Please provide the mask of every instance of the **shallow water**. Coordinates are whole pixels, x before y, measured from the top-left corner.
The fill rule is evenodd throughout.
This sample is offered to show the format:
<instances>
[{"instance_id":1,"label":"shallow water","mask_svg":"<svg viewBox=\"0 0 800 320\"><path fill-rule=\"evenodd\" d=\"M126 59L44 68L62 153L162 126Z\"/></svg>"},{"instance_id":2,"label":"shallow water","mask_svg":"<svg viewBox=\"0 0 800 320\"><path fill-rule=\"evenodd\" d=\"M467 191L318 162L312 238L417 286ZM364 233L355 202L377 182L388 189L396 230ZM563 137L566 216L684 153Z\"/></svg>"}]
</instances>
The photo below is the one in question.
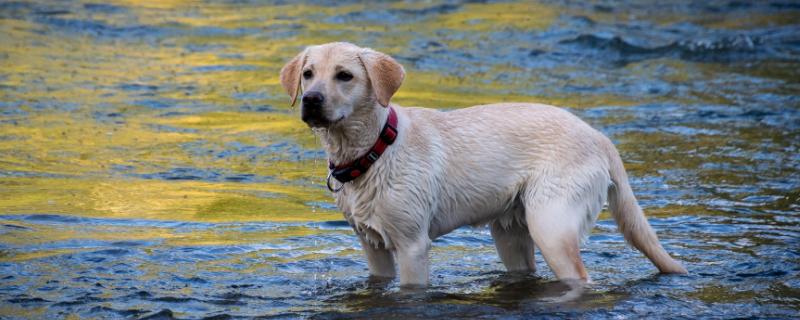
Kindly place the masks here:
<instances>
[{"instance_id":1,"label":"shallow water","mask_svg":"<svg viewBox=\"0 0 800 320\"><path fill-rule=\"evenodd\" d=\"M111 1L105 4L82 1L0 1L0 313L0 317L55 318L77 317L232 318L262 316L284 318L431 318L628 317L667 318L797 317L800 304L800 5L785 1L623 2L458 3L448 2L302 4L258 2ZM634 190L666 248L689 268L688 276L659 276L643 256L627 246L605 213L581 252L595 283L572 301L558 302L568 288L555 280L539 255L537 275L506 276L486 228L462 228L433 242L431 289L418 292L399 291L396 283L370 283L357 241L324 189L325 155L280 88L277 75L281 65L306 45L339 40L349 41L390 53L405 65L408 74L395 103L447 109L498 101L538 101L566 107L614 139L626 163Z\"/></svg>"}]
</instances>

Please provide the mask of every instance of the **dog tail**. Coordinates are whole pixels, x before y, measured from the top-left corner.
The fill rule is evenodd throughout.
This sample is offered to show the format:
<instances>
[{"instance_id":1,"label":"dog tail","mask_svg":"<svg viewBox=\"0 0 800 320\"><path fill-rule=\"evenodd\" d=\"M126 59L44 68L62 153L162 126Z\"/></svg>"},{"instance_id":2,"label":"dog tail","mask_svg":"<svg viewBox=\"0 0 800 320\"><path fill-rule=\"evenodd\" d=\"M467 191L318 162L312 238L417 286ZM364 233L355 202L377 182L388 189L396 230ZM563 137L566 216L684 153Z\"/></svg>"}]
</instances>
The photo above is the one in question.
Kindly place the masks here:
<instances>
[{"instance_id":1,"label":"dog tail","mask_svg":"<svg viewBox=\"0 0 800 320\"><path fill-rule=\"evenodd\" d=\"M684 274L688 271L678 262L673 259L663 248L659 242L657 236L646 218L633 193L628 181L628 177L616 148L609 142L608 154L610 167L609 172L613 183L608 190L608 200L610 212L627 242L643 253L662 273L673 273Z\"/></svg>"}]
</instances>

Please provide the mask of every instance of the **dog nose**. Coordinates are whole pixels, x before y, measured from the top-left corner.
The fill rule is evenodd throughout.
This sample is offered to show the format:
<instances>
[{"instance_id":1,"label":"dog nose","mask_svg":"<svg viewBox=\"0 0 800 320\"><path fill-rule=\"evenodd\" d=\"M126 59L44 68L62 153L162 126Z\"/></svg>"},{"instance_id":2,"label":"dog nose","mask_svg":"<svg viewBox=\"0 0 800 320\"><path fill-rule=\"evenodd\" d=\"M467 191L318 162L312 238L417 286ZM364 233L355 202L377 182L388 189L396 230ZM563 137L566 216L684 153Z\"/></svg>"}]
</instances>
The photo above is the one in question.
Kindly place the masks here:
<instances>
[{"instance_id":1,"label":"dog nose","mask_svg":"<svg viewBox=\"0 0 800 320\"><path fill-rule=\"evenodd\" d=\"M306 92L303 96L302 101L305 106L312 107L321 107L324 101L324 97L320 92L312 91L310 92Z\"/></svg>"}]
</instances>

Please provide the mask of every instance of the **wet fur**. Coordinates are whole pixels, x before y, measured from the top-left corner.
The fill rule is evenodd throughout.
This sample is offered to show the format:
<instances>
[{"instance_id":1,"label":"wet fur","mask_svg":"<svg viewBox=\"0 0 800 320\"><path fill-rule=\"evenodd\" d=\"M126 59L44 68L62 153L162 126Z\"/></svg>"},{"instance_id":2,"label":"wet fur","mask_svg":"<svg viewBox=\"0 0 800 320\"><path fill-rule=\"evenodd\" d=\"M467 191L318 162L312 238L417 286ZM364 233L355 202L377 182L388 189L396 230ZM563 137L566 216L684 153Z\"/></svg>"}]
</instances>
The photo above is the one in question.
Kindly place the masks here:
<instances>
[{"instance_id":1,"label":"wet fur","mask_svg":"<svg viewBox=\"0 0 800 320\"><path fill-rule=\"evenodd\" d=\"M588 282L588 275L580 258L579 244L592 227L607 198L612 213L626 239L665 273L686 273L685 269L665 252L636 202L617 151L606 137L567 111L552 106L524 103L505 103L479 106L446 112L422 108L407 108L392 104L399 116L398 139L367 172L334 194L337 204L361 240L372 276L395 277L398 264L401 286L426 286L429 278L428 254L432 240L464 225L490 225L501 260L509 271L534 271L535 267L533 256L534 243L559 279L580 279ZM365 153L374 143L385 120L390 99L404 78L403 68L387 55L344 42L308 47L284 67L281 76L282 83L294 102L303 89L321 91L326 97L324 112L329 119L345 118L328 126L313 128L320 137L330 160L337 164L351 161ZM334 81L335 70L342 67L354 73L353 84ZM315 78L304 81L300 75L304 68L315 68Z\"/></svg>"}]
</instances>

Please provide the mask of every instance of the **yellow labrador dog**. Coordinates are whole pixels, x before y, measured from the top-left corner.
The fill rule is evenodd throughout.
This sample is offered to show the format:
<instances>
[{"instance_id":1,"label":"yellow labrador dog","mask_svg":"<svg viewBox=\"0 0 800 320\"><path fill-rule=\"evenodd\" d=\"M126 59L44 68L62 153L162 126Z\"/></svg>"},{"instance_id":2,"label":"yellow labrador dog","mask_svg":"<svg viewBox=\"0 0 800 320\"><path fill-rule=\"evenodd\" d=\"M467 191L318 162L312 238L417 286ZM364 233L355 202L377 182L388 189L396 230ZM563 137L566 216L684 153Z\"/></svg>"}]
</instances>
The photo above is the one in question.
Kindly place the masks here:
<instances>
[{"instance_id":1,"label":"yellow labrador dog","mask_svg":"<svg viewBox=\"0 0 800 320\"><path fill-rule=\"evenodd\" d=\"M340 42L308 47L282 68L280 79L293 104L300 98L302 118L322 140L330 163L328 185L345 217L358 235L367 258L370 275L376 277L395 277L395 259L399 269L401 286L427 286L429 277L429 252L432 240L464 225L489 225L501 260L509 272L535 271L534 247L538 248L549 266L559 279L590 280L580 257L579 245L591 228L607 199L613 216L627 241L646 255L662 273L686 273L685 269L665 252L639 206L629 185L627 175L617 151L609 139L569 112L552 106L526 103L492 104L445 112L422 108L405 108L389 102L406 76L403 67L388 55L347 43Z\"/></svg>"}]
</instances>

